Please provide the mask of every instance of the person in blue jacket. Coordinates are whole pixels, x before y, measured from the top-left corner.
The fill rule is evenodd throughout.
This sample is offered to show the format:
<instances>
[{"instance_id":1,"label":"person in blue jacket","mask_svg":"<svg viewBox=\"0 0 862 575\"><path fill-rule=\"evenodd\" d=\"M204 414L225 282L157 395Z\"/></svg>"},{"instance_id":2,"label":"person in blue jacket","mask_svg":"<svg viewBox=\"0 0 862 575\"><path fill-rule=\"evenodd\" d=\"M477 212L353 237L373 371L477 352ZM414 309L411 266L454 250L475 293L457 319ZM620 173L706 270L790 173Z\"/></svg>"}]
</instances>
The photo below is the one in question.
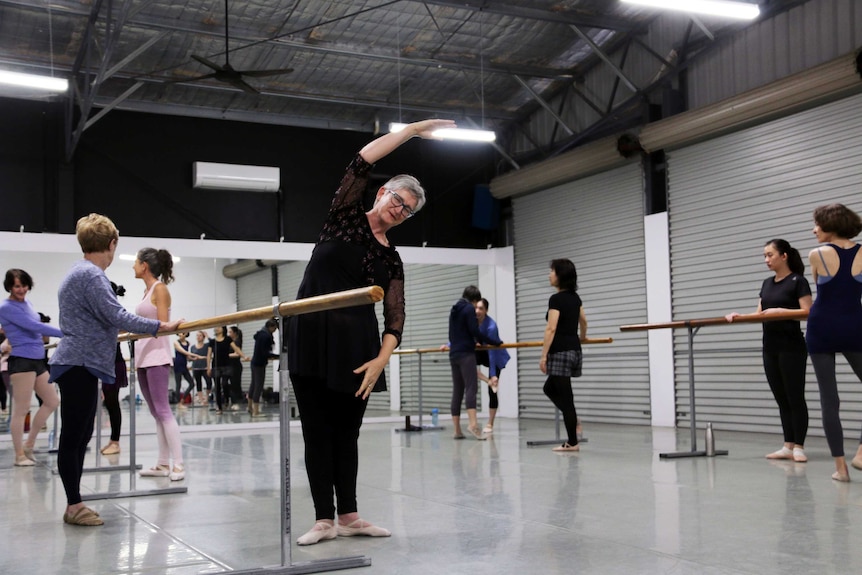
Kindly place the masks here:
<instances>
[{"instance_id":1,"label":"person in blue jacket","mask_svg":"<svg viewBox=\"0 0 862 575\"><path fill-rule=\"evenodd\" d=\"M475 306L482 298L480 290L475 286L470 285L465 288L460 299L451 308L449 320L449 353L453 382L453 393L450 405L455 439L464 438L460 423L461 403L465 403L469 421L468 430L476 439L482 440L487 439L478 425L476 395L478 384L476 356L476 343L500 345L502 340L484 334L480 331Z\"/></svg>"},{"instance_id":2,"label":"person in blue jacket","mask_svg":"<svg viewBox=\"0 0 862 575\"><path fill-rule=\"evenodd\" d=\"M509 361L510 355L506 349L493 349L476 351L477 364L488 367L488 376L484 375L480 368L477 372L478 378L489 385L489 417L482 433L486 435L492 434L496 413L499 406L498 391L499 376ZM489 302L485 297L476 302L476 314L480 332L488 339L500 340L497 324L493 318L488 316Z\"/></svg>"}]
</instances>

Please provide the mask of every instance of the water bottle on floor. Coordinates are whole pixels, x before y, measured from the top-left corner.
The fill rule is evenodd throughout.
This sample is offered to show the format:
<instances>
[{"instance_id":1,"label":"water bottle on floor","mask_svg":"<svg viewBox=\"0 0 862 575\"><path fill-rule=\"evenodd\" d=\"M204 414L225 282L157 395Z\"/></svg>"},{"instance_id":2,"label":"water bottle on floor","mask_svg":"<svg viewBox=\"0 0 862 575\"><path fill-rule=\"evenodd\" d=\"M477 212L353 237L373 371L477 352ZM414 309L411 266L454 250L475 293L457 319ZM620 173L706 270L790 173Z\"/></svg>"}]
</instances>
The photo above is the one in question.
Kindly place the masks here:
<instances>
[{"instance_id":1,"label":"water bottle on floor","mask_svg":"<svg viewBox=\"0 0 862 575\"><path fill-rule=\"evenodd\" d=\"M432 426L438 426L439 416L439 411L436 407L431 410L431 422Z\"/></svg>"}]
</instances>

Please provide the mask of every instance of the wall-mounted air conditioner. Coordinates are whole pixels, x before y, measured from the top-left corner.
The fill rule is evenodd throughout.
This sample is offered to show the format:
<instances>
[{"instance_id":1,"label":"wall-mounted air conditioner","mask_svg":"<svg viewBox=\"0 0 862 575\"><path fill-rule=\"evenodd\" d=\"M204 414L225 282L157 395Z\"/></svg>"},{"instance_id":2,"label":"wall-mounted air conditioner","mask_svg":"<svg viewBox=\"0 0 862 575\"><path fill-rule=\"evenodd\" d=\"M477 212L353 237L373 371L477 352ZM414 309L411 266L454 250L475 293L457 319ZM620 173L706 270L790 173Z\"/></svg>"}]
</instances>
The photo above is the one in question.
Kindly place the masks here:
<instances>
[{"instance_id":1,"label":"wall-mounted air conditioner","mask_svg":"<svg viewBox=\"0 0 862 575\"><path fill-rule=\"evenodd\" d=\"M205 162L193 162L193 187L205 189L244 190L248 191L275 192L279 190L280 182L280 169L275 167L240 165Z\"/></svg>"}]
</instances>

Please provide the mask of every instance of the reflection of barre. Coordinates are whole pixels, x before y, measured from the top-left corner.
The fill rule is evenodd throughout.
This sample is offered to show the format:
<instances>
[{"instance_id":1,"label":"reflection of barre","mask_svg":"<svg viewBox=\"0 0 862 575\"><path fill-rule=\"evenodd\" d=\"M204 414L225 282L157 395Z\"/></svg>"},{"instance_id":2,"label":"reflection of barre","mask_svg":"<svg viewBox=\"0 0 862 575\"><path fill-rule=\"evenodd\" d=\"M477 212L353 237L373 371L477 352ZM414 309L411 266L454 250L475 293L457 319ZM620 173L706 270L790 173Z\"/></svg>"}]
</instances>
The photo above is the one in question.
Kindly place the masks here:
<instances>
[{"instance_id":1,"label":"reflection of barre","mask_svg":"<svg viewBox=\"0 0 862 575\"><path fill-rule=\"evenodd\" d=\"M159 336L195 331L224 325L257 320L265 320L280 316L285 317L374 303L381 301L384 294L383 289L377 286L364 287L281 303L274 306L268 306L181 323L173 332L159 332ZM117 338L121 341L126 341L153 337L148 334L135 334L123 333Z\"/></svg>"},{"instance_id":2,"label":"reflection of barre","mask_svg":"<svg viewBox=\"0 0 862 575\"><path fill-rule=\"evenodd\" d=\"M655 329L670 328L675 328L698 327L710 325L729 325L739 323L759 323L780 320L804 320L808 318L808 313L805 309L796 311L769 313L760 313L742 314L734 317L733 322L728 322L725 317L704 318L700 319L682 320L664 323L641 324L625 325L620 327L620 331L631 331Z\"/></svg>"},{"instance_id":3,"label":"reflection of barre","mask_svg":"<svg viewBox=\"0 0 862 575\"><path fill-rule=\"evenodd\" d=\"M485 350L518 348L539 347L543 346L543 341L534 341L530 342L523 342L507 343L497 346L486 345L476 346L477 351ZM441 353L450 351L447 349L442 349L438 348L403 349L401 350L395 350L393 354L411 354L432 353L436 352ZM582 345L591 344L606 344L613 343L613 338L589 338L580 341Z\"/></svg>"}]
</instances>

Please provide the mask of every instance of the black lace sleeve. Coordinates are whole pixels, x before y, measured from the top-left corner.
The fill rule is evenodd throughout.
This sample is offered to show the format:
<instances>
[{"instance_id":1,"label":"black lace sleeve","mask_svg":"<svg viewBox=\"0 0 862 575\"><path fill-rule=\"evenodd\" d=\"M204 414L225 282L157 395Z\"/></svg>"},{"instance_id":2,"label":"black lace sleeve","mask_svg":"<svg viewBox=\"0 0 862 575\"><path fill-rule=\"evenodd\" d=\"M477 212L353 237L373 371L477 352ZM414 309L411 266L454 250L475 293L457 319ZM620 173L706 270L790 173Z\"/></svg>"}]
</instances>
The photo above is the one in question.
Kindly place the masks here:
<instances>
[{"instance_id":1,"label":"black lace sleeve","mask_svg":"<svg viewBox=\"0 0 862 575\"><path fill-rule=\"evenodd\" d=\"M400 345L405 321L405 309L404 286L403 273L399 279L394 278L390 280L389 287L385 294L383 302L384 327L383 334L389 333L396 337L399 346Z\"/></svg>"},{"instance_id":2,"label":"black lace sleeve","mask_svg":"<svg viewBox=\"0 0 862 575\"><path fill-rule=\"evenodd\" d=\"M358 153L348 166L333 200L331 208L332 210L341 208L354 203L362 204L363 194L367 185L368 179L368 175L373 165L366 162Z\"/></svg>"}]
</instances>

